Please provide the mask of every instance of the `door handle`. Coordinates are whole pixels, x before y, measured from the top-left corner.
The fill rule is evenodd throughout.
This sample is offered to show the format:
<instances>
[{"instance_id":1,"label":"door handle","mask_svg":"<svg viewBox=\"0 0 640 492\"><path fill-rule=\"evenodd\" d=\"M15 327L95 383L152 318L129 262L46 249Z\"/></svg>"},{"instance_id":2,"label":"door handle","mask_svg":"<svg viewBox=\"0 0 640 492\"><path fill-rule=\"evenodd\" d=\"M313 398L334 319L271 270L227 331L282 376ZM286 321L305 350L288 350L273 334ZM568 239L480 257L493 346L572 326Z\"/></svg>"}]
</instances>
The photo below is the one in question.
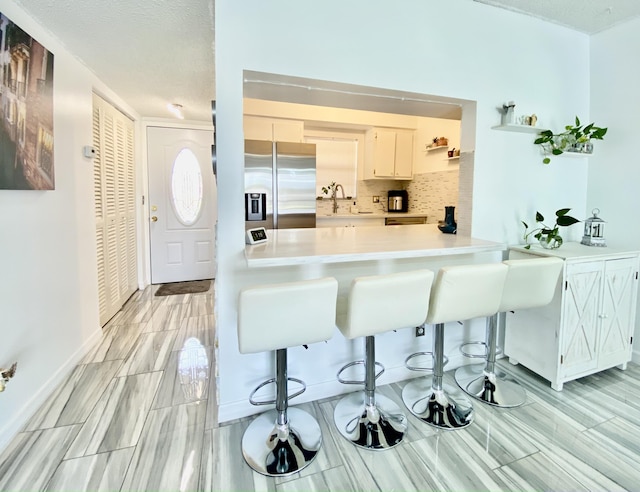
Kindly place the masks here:
<instances>
[{"instance_id":1,"label":"door handle","mask_svg":"<svg viewBox=\"0 0 640 492\"><path fill-rule=\"evenodd\" d=\"M152 222L157 222L158 219L157 216L152 216L151 219Z\"/></svg>"}]
</instances>

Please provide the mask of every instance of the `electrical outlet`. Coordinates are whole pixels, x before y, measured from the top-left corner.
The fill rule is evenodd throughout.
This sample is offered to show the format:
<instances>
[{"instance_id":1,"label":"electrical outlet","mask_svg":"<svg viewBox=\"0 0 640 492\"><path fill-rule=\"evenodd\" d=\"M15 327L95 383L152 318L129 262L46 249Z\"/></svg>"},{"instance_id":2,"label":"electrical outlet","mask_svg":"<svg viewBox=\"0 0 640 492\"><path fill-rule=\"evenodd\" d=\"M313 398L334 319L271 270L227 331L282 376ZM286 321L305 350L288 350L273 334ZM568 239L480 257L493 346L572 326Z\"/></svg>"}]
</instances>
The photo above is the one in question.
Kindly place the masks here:
<instances>
[{"instance_id":1,"label":"electrical outlet","mask_svg":"<svg viewBox=\"0 0 640 492\"><path fill-rule=\"evenodd\" d=\"M417 337L424 336L425 334L425 327L423 326L417 326L415 329L415 336Z\"/></svg>"},{"instance_id":2,"label":"electrical outlet","mask_svg":"<svg viewBox=\"0 0 640 492\"><path fill-rule=\"evenodd\" d=\"M379 196L374 196L372 197L373 203L379 203L380 199Z\"/></svg>"}]
</instances>

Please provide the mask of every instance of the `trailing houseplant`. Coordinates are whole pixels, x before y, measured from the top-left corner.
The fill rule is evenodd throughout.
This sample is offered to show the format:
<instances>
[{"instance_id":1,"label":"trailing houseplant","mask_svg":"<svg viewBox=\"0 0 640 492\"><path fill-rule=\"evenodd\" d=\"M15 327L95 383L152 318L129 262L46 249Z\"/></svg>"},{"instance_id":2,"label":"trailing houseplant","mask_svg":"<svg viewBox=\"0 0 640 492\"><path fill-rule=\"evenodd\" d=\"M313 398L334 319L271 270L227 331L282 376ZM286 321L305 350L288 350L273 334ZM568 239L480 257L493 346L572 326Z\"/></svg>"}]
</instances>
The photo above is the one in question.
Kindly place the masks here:
<instances>
[{"instance_id":1,"label":"trailing houseplant","mask_svg":"<svg viewBox=\"0 0 640 492\"><path fill-rule=\"evenodd\" d=\"M555 213L556 219L552 228L544 224L545 217L539 212L536 212L536 226L529 232L529 226L525 221L521 221L525 228L524 239L527 243L524 249L529 249L531 245L529 242L532 235L544 247L548 249L553 249L558 248L563 244L563 240L559 232L559 227L567 227L581 221L569 215L570 208L559 209Z\"/></svg>"},{"instance_id":2,"label":"trailing houseplant","mask_svg":"<svg viewBox=\"0 0 640 492\"><path fill-rule=\"evenodd\" d=\"M550 130L543 130L533 144L541 145L544 153L543 164L550 164L550 155L559 155L565 152L572 152L591 153L592 149L591 140L602 140L607 132L607 128L598 127L591 123L585 126L582 125L578 117L576 116L574 125L567 125L564 132L555 134Z\"/></svg>"}]
</instances>

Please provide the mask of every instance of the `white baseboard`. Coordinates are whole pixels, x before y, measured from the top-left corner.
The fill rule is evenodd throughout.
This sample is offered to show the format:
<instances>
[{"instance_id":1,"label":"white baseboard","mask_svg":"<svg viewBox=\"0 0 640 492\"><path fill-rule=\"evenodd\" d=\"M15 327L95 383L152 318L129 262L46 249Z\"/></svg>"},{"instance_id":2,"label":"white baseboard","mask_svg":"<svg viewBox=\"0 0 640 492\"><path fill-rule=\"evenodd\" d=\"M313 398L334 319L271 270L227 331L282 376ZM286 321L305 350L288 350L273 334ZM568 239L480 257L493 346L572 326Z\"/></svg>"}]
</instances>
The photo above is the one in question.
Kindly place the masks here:
<instances>
[{"instance_id":1,"label":"white baseboard","mask_svg":"<svg viewBox=\"0 0 640 492\"><path fill-rule=\"evenodd\" d=\"M57 388L60 382L66 376L71 373L76 366L82 359L94 346L99 341L102 336L102 329L99 329L89 338L69 357L67 361L60 366L40 387L28 401L20 408L15 417L5 424L0 430L0 453L4 451L8 446L13 438L19 433L27 422L38 410L41 406Z\"/></svg>"}]
</instances>

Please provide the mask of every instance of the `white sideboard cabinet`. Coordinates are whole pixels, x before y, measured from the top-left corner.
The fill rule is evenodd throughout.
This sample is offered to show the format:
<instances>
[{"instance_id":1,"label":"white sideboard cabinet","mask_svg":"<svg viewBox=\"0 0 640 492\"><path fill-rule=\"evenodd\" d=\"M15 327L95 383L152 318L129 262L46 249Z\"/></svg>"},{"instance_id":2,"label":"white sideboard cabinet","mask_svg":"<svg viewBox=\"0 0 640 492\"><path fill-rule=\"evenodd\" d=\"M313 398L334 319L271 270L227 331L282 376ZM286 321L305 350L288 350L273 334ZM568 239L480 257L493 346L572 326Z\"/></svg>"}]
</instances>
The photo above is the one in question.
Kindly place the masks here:
<instances>
[{"instance_id":1,"label":"white sideboard cabinet","mask_svg":"<svg viewBox=\"0 0 640 492\"><path fill-rule=\"evenodd\" d=\"M530 258L537 256L554 256L564 259L565 263L552 302L547 306L507 313L506 317L504 351L511 363L523 365L551 382L552 388L561 392L564 383L615 366L623 370L631 359L636 310L640 252L586 246L579 243L565 243L560 249L548 250L536 245L529 250L519 247L510 247L509 259Z\"/></svg>"}]
</instances>

